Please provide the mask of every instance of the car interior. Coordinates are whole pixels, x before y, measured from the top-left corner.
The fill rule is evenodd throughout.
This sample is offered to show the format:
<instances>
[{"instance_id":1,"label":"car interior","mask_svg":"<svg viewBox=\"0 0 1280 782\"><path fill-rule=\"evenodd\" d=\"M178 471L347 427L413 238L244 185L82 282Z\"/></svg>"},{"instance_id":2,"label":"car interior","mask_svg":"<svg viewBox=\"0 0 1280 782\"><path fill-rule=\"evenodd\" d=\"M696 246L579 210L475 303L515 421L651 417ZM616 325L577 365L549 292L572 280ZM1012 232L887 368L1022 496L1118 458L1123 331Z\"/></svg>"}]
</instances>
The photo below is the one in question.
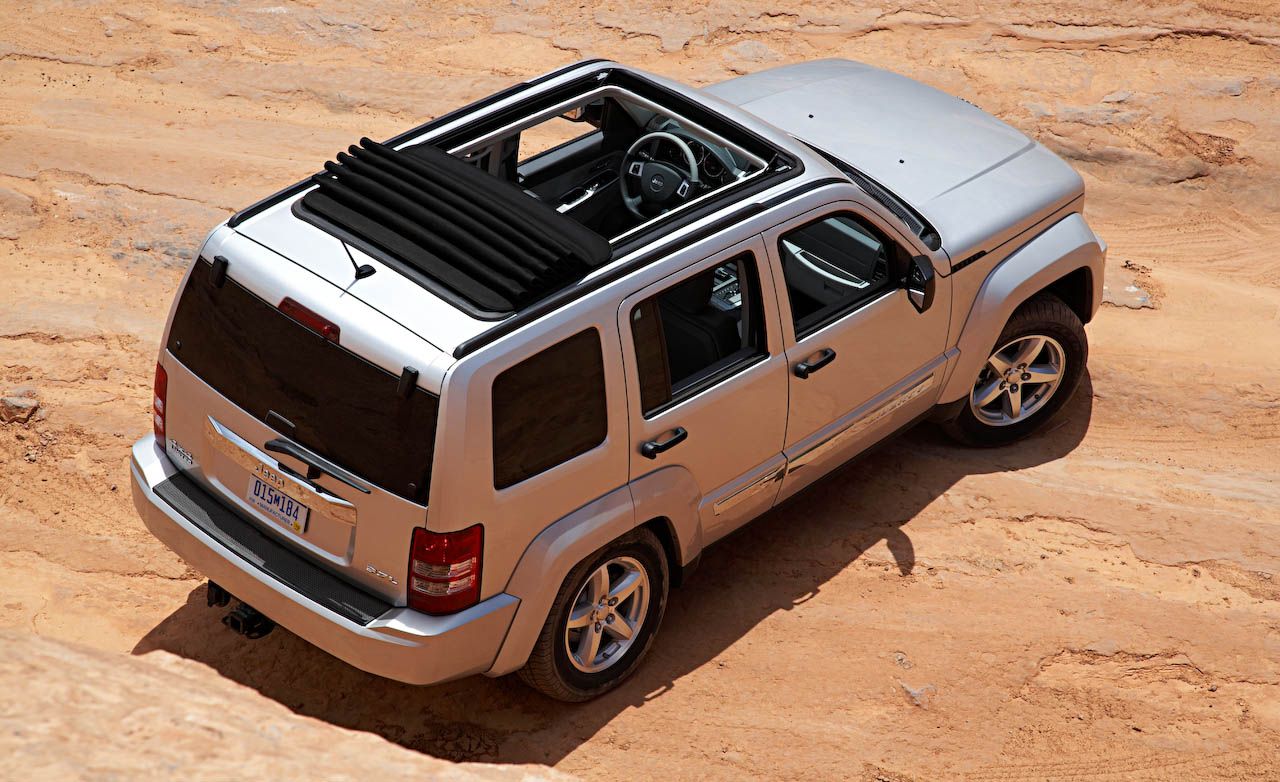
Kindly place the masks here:
<instances>
[{"instance_id":1,"label":"car interior","mask_svg":"<svg viewBox=\"0 0 1280 782\"><path fill-rule=\"evenodd\" d=\"M550 118L515 127L501 137L461 150L461 158L497 177L510 182L533 197L607 238L616 238L649 221L717 189L729 186L764 169L761 161L745 151L717 141L694 124L615 94L593 99Z\"/></svg>"},{"instance_id":2,"label":"car interior","mask_svg":"<svg viewBox=\"0 0 1280 782\"><path fill-rule=\"evenodd\" d=\"M793 318L798 333L807 331L831 314L878 295L888 286L893 275L890 268L896 247L885 242L851 215L838 214L806 225L783 236L778 245Z\"/></svg>"},{"instance_id":3,"label":"car interior","mask_svg":"<svg viewBox=\"0 0 1280 782\"><path fill-rule=\"evenodd\" d=\"M641 383L642 406L647 413L725 370L763 352L763 323L751 259L745 256L694 275L638 305L631 316Z\"/></svg>"}]
</instances>

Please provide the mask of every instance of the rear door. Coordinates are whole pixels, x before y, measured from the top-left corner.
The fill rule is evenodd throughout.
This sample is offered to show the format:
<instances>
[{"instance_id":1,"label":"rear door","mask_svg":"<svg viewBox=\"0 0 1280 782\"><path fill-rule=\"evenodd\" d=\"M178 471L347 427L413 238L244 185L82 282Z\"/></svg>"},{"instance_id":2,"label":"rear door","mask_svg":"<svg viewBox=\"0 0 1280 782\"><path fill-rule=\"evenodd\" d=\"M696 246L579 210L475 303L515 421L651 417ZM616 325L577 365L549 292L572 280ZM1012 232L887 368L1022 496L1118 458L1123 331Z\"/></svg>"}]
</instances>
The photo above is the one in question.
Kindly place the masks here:
<instances>
[{"instance_id":1,"label":"rear door","mask_svg":"<svg viewBox=\"0 0 1280 782\"><path fill-rule=\"evenodd\" d=\"M778 499L783 500L934 405L940 390L950 313L949 280L938 275L932 304L921 313L911 302L901 279L918 247L864 206L851 200L815 209L767 232L764 237L778 283L788 362L789 402L785 450L788 467Z\"/></svg>"},{"instance_id":2,"label":"rear door","mask_svg":"<svg viewBox=\"0 0 1280 782\"><path fill-rule=\"evenodd\" d=\"M195 262L176 302L160 360L167 373L166 452L173 463L217 498L290 547L393 603L404 600L404 571L412 529L425 524L437 421L439 381L450 360L438 350L339 288L249 240L227 231L215 235Z\"/></svg>"},{"instance_id":3,"label":"rear door","mask_svg":"<svg viewBox=\"0 0 1280 782\"><path fill-rule=\"evenodd\" d=\"M686 268L625 298L617 314L627 376L628 413L630 420L630 473L633 480L659 469L686 470L699 487L704 543L709 543L771 507L785 466L781 451L786 421L786 361L778 325L773 280L759 236Z\"/></svg>"}]
</instances>

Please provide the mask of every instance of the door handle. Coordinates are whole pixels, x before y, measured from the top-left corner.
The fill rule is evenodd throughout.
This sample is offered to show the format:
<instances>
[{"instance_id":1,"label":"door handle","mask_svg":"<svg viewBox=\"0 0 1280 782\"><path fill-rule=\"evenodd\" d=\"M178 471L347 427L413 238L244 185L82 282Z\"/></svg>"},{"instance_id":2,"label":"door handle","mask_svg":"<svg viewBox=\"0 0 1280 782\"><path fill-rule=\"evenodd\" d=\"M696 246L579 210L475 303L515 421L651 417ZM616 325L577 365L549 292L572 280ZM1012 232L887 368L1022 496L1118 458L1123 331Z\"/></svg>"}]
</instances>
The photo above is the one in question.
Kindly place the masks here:
<instances>
[{"instance_id":1,"label":"door handle","mask_svg":"<svg viewBox=\"0 0 1280 782\"><path fill-rule=\"evenodd\" d=\"M818 358L812 361L799 362L794 368L793 372L795 376L801 379L806 379L813 373L833 362L837 355L835 350L830 348L824 348L820 353Z\"/></svg>"},{"instance_id":2,"label":"door handle","mask_svg":"<svg viewBox=\"0 0 1280 782\"><path fill-rule=\"evenodd\" d=\"M683 427L676 427L670 437L665 440L652 440L644 442L640 448L641 455L649 459L656 459L657 455L666 451L687 439L688 435L688 431Z\"/></svg>"}]
</instances>

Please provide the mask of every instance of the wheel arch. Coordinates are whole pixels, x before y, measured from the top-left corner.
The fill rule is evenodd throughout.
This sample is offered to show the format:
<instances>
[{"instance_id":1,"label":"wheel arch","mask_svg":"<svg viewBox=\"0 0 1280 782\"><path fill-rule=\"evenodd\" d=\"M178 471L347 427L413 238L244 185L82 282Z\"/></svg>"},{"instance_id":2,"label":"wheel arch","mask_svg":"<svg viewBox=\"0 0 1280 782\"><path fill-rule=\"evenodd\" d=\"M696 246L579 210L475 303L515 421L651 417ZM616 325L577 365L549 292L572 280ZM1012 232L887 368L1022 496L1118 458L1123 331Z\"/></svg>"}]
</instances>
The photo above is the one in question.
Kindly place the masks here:
<instances>
[{"instance_id":1,"label":"wheel arch","mask_svg":"<svg viewBox=\"0 0 1280 782\"><path fill-rule=\"evenodd\" d=\"M528 545L504 590L521 600L501 648L486 675L499 676L518 670L527 662L559 589L570 570L597 550L640 526L649 528L663 545L673 586L680 584L683 569L694 561L701 549L702 535L697 513L701 494L689 470L673 466L652 472L592 502L549 526Z\"/></svg>"},{"instance_id":2,"label":"wheel arch","mask_svg":"<svg viewBox=\"0 0 1280 782\"><path fill-rule=\"evenodd\" d=\"M664 554L667 560L672 588L682 586L697 560L696 556L689 562L683 562L681 552L678 533L673 522L668 517L662 516L647 520L639 526L650 530L658 539L662 545Z\"/></svg>"},{"instance_id":3,"label":"wheel arch","mask_svg":"<svg viewBox=\"0 0 1280 782\"><path fill-rule=\"evenodd\" d=\"M1078 213L1071 213L1011 254L991 271L976 296L958 340L959 355L939 397L939 403L946 404L964 398L969 392L971 383L986 360L1000 333L1018 308L1040 293L1051 292L1063 299L1081 319L1083 323L1091 319L1100 302L1102 276L1105 259L1105 247Z\"/></svg>"},{"instance_id":4,"label":"wheel arch","mask_svg":"<svg viewBox=\"0 0 1280 782\"><path fill-rule=\"evenodd\" d=\"M1068 305L1084 325L1089 323L1094 313L1092 305L1094 280L1092 267L1082 266L1051 283L1033 296L1042 293L1051 293Z\"/></svg>"}]
</instances>

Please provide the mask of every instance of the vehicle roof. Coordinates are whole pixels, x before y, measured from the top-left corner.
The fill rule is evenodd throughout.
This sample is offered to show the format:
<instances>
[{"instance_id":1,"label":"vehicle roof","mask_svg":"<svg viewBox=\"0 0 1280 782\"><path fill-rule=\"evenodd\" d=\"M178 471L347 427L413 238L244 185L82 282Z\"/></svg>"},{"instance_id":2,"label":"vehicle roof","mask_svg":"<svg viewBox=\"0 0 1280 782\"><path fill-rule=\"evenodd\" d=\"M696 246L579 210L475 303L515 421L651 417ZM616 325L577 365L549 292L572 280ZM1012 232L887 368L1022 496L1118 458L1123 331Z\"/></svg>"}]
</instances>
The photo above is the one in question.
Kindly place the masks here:
<instances>
[{"instance_id":1,"label":"vehicle roof","mask_svg":"<svg viewBox=\"0 0 1280 782\"><path fill-rule=\"evenodd\" d=\"M550 309L546 305L497 320L474 317L445 298L410 281L382 259L296 216L294 205L317 187L309 178L237 214L227 223L235 230L346 290L347 294L379 310L443 352L454 354L492 329L515 318L523 322ZM505 90L389 140L386 145L398 149L445 138L472 123L520 109L521 105L592 74L618 70L642 77L687 99L744 128L787 153L786 177L720 200L714 208L695 213L693 219L662 221L637 240L617 246L611 259L593 270L550 304L552 308L572 299L575 292L592 290L600 278L613 276L632 267L642 257L649 263L662 263L661 255L652 253L657 248L672 246L704 231L708 225L731 223L736 213L744 213L780 192L802 187L807 183L841 176L831 164L768 123L726 101L682 84L607 61L588 61L571 66ZM377 271L370 276L353 280L353 268L366 263Z\"/></svg>"}]
</instances>

